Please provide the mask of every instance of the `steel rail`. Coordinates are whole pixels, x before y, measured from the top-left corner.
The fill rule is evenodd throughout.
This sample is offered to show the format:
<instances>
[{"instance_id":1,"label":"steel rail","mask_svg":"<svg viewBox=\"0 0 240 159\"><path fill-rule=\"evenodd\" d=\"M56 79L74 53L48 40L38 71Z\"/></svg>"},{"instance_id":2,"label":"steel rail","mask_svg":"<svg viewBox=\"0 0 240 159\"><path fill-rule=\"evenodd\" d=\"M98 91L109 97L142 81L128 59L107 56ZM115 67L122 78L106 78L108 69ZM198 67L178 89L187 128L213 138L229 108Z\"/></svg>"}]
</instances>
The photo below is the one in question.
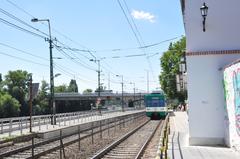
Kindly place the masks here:
<instances>
[{"instance_id":1,"label":"steel rail","mask_svg":"<svg viewBox=\"0 0 240 159\"><path fill-rule=\"evenodd\" d=\"M150 120L148 120L145 122L144 123L133 130L126 134L122 137L105 148L92 157L91 159L99 159L101 158L110 151L118 145L124 141L129 137L132 135L138 130L148 123Z\"/></svg>"},{"instance_id":2,"label":"steel rail","mask_svg":"<svg viewBox=\"0 0 240 159\"><path fill-rule=\"evenodd\" d=\"M153 132L146 141L141 148L135 158L136 159L140 159L142 156L144 152L148 145L148 144L152 139L157 130L160 126L161 124L162 126L161 122L162 124L162 121L160 121L157 126L154 130ZM162 127L161 128L162 130Z\"/></svg>"}]
</instances>

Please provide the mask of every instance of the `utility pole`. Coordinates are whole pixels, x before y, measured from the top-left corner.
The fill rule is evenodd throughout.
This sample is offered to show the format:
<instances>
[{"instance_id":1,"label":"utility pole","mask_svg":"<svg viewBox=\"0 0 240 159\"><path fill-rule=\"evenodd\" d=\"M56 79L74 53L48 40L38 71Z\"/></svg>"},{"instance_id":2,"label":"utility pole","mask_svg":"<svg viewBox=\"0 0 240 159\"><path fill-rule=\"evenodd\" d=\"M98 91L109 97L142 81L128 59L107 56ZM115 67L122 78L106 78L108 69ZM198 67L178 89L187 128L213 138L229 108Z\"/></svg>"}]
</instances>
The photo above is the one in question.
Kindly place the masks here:
<instances>
[{"instance_id":1,"label":"utility pole","mask_svg":"<svg viewBox=\"0 0 240 159\"><path fill-rule=\"evenodd\" d=\"M98 72L97 70L98 74L98 96L100 99L100 60L97 60L98 64Z\"/></svg>"},{"instance_id":2,"label":"utility pole","mask_svg":"<svg viewBox=\"0 0 240 159\"><path fill-rule=\"evenodd\" d=\"M56 108L54 100L54 83L53 68L53 64L52 49L53 48L52 43L51 33L50 24L49 20L48 19L49 29L49 41L50 57L50 95L51 93L50 98L50 104L53 110L52 109L53 114L51 123L52 125L56 125L56 118L55 116L56 112Z\"/></svg>"},{"instance_id":3,"label":"utility pole","mask_svg":"<svg viewBox=\"0 0 240 159\"><path fill-rule=\"evenodd\" d=\"M98 67L98 71L97 69L98 77L98 100L100 100L100 95L101 97L100 93L101 89L100 91L100 79L101 75L100 72L101 74L100 67L100 60L102 59L98 59L98 61L95 56L95 59L90 59L90 61L92 61L96 63L97 61ZM101 108L98 107L98 110L101 116Z\"/></svg>"},{"instance_id":4,"label":"utility pole","mask_svg":"<svg viewBox=\"0 0 240 159\"><path fill-rule=\"evenodd\" d=\"M123 93L123 75L122 78L122 84L121 82L122 88L122 110L124 113L124 102L123 98L124 100Z\"/></svg>"},{"instance_id":5,"label":"utility pole","mask_svg":"<svg viewBox=\"0 0 240 159\"><path fill-rule=\"evenodd\" d=\"M34 18L30 21L35 22L45 21L48 22L49 35L49 39L46 40L49 42L50 58L50 106L52 110L52 114L51 123L52 125L56 125L56 119L55 115L56 113L56 109L54 99L54 84L53 67L53 62L52 49L53 47L52 42L51 31L50 20L48 19L40 19Z\"/></svg>"},{"instance_id":6,"label":"utility pole","mask_svg":"<svg viewBox=\"0 0 240 159\"><path fill-rule=\"evenodd\" d=\"M30 130L29 130L31 134L32 132L32 76L31 74L29 81L29 109L30 123Z\"/></svg>"},{"instance_id":7,"label":"utility pole","mask_svg":"<svg viewBox=\"0 0 240 159\"><path fill-rule=\"evenodd\" d=\"M116 75L117 77L121 77L122 79L121 85L122 87L122 112L124 112L124 101L123 88L123 75Z\"/></svg>"},{"instance_id":8,"label":"utility pole","mask_svg":"<svg viewBox=\"0 0 240 159\"><path fill-rule=\"evenodd\" d=\"M98 64L98 97L100 100L100 90L101 92L100 87L100 60L97 60ZM98 107L100 115L101 115L101 108Z\"/></svg>"}]
</instances>

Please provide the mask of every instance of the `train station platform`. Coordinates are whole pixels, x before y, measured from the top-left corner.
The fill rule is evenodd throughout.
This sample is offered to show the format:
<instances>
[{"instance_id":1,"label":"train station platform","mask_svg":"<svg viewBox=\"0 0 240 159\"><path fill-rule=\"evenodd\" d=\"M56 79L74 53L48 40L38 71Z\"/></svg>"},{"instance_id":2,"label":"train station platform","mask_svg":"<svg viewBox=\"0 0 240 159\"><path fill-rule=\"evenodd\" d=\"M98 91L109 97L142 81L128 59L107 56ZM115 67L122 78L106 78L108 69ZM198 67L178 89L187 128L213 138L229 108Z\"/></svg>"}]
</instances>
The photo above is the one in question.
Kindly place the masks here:
<instances>
[{"instance_id":1,"label":"train station platform","mask_svg":"<svg viewBox=\"0 0 240 159\"><path fill-rule=\"evenodd\" d=\"M240 159L240 153L233 150L233 149L227 147L223 147L195 146L190 146L188 142L189 134L188 120L188 116L186 112L173 112L170 116L170 131L168 149L168 158L173 159Z\"/></svg>"},{"instance_id":2,"label":"train station platform","mask_svg":"<svg viewBox=\"0 0 240 159\"><path fill-rule=\"evenodd\" d=\"M32 125L32 132L37 134L41 134L41 136L49 136L49 134L53 134L61 129L65 129L69 128L70 130L68 131L72 131L72 129L76 126L83 124L88 123L114 118L129 115L144 112L144 110L125 110L124 112L120 111L110 111L102 112L101 116L98 112L92 112L94 113L89 112L75 116L65 117L66 116L58 117L57 120L56 125L51 125L50 118L45 119L39 118L39 120L34 121ZM10 125L7 125L1 126L0 143L6 139L13 138L21 137L23 136L27 136L31 134L29 131L29 123L21 123L17 122L17 123L11 125L12 131L10 131L9 126Z\"/></svg>"}]
</instances>

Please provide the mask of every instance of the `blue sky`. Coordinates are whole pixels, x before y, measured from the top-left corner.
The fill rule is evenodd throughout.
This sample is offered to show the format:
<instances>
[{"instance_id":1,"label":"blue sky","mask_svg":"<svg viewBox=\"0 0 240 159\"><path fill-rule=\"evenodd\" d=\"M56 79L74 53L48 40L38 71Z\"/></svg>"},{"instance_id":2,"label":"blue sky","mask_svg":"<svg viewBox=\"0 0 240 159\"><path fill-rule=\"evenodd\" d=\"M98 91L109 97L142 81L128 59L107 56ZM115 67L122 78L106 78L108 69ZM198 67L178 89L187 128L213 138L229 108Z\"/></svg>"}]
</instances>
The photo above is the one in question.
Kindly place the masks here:
<instances>
[{"instance_id":1,"label":"blue sky","mask_svg":"<svg viewBox=\"0 0 240 159\"><path fill-rule=\"evenodd\" d=\"M117 0L42 0L28 1L30 0L1 0L0 8L44 32L48 33L47 23L32 23L30 18L35 17L41 19L50 19L52 30L52 36L56 38L55 44L60 46L62 42L68 47L80 50L93 50L92 54L98 58L105 58L101 60L101 67L102 73L101 82L108 88L109 78L110 80L110 89L117 91L121 91L120 79L115 74L123 75L124 79L124 90L132 93L133 87L129 82L135 82L136 88L140 90L147 90L147 72L149 72L150 90L155 90L159 86L158 76L160 73L160 58L163 51L167 50L170 41L151 47L144 49L136 49L139 45L119 5ZM1 21L5 20L12 23L42 35L42 34L14 20L0 12L1 23L0 24L0 72L4 75L10 70L22 69L32 73L34 82L39 82L44 79L49 82L49 52L48 43L43 39L18 30L7 25ZM184 30L179 0L126 0L130 13L128 13L123 1L120 0L130 20L130 15L134 19L145 45L149 45L184 35ZM61 59L54 59L54 73L61 73L61 76L55 78L55 85L66 84L68 85L71 79L75 78L79 87L80 92L87 88L95 89L97 86L97 64L88 60L94 58L87 52L79 51L63 50L67 55L60 52L55 47L53 50L53 56L63 58ZM16 48L31 54L32 55L17 51L6 46L7 45ZM146 54L146 56L124 57L130 55L139 55ZM111 51L114 49L121 49L121 51ZM150 57L146 60L148 55L155 55ZM18 5L18 8L12 4ZM175 41L180 38L172 40Z\"/></svg>"}]
</instances>

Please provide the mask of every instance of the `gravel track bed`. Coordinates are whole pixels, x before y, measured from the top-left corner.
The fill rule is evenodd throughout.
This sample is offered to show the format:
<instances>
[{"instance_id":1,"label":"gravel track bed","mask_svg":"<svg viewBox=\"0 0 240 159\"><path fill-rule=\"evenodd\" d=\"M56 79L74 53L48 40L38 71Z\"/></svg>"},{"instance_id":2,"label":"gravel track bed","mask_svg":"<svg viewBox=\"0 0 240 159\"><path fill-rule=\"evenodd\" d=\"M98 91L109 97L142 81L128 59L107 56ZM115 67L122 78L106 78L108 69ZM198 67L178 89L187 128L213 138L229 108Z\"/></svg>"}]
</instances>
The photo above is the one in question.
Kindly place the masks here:
<instances>
[{"instance_id":1,"label":"gravel track bed","mask_svg":"<svg viewBox=\"0 0 240 159\"><path fill-rule=\"evenodd\" d=\"M109 159L134 159L141 148L146 141L153 132L158 124L160 122L158 121L151 121L149 122L138 130L124 141L114 148L112 150L102 157L104 159L104 158Z\"/></svg>"},{"instance_id":2,"label":"gravel track bed","mask_svg":"<svg viewBox=\"0 0 240 159\"><path fill-rule=\"evenodd\" d=\"M157 154L159 142L161 131L162 127L161 129L161 126L159 126L153 137L150 142L149 142L147 147L144 152L142 157L140 158L143 159L155 159Z\"/></svg>"}]
</instances>

